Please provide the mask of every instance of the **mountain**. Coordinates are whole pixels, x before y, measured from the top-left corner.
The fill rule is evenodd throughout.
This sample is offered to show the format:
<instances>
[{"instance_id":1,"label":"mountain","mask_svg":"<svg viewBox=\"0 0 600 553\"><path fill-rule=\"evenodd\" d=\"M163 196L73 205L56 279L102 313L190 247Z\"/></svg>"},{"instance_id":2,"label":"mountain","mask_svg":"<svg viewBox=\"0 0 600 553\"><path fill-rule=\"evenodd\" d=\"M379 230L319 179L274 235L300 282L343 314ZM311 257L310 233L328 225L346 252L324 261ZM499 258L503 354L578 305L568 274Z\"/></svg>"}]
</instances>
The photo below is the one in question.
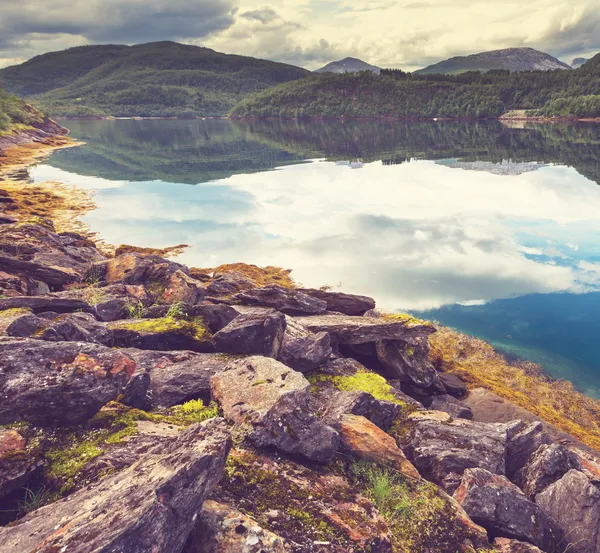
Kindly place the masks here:
<instances>
[{"instance_id":1,"label":"mountain","mask_svg":"<svg viewBox=\"0 0 600 553\"><path fill-rule=\"evenodd\" d=\"M157 42L132 46L114 45L84 46L38 56L22 64L1 70L0 79L9 92L18 93L52 115L75 116L213 116L226 115L231 108L247 96L278 84L304 77L310 74L308 70L285 64L242 56L225 54L206 48L169 42Z\"/></svg>"},{"instance_id":2,"label":"mountain","mask_svg":"<svg viewBox=\"0 0 600 553\"><path fill-rule=\"evenodd\" d=\"M381 70L380 68L369 64L359 59L348 57L342 60L332 62L321 68L315 71L315 73L356 73L362 71L370 71L374 73L379 74Z\"/></svg>"},{"instance_id":3,"label":"mountain","mask_svg":"<svg viewBox=\"0 0 600 553\"><path fill-rule=\"evenodd\" d=\"M588 58L587 58L580 57L576 58L572 61L571 66L574 70L580 67L586 63L590 59Z\"/></svg>"},{"instance_id":4,"label":"mountain","mask_svg":"<svg viewBox=\"0 0 600 553\"><path fill-rule=\"evenodd\" d=\"M531 48L510 48L479 53L467 56L458 56L436 63L415 72L419 74L456 74L468 71L484 71L502 69L515 72L520 71L571 69L571 67L548 54Z\"/></svg>"}]
</instances>

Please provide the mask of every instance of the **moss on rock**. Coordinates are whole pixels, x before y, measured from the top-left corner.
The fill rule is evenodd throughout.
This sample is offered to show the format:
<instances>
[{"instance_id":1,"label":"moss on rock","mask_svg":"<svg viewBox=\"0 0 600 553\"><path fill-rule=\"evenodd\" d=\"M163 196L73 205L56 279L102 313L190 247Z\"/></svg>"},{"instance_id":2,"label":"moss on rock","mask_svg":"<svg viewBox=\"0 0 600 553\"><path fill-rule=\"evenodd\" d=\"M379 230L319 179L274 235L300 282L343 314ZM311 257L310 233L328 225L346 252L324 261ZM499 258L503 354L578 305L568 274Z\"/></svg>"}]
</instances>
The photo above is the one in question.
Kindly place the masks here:
<instances>
[{"instance_id":1,"label":"moss on rock","mask_svg":"<svg viewBox=\"0 0 600 553\"><path fill-rule=\"evenodd\" d=\"M144 319L120 321L110 324L108 328L115 329L129 330L143 334L156 334L175 333L189 336L199 341L207 341L211 339L212 335L206 326L202 318L198 317L191 320L187 320L170 316L154 319Z\"/></svg>"}]
</instances>

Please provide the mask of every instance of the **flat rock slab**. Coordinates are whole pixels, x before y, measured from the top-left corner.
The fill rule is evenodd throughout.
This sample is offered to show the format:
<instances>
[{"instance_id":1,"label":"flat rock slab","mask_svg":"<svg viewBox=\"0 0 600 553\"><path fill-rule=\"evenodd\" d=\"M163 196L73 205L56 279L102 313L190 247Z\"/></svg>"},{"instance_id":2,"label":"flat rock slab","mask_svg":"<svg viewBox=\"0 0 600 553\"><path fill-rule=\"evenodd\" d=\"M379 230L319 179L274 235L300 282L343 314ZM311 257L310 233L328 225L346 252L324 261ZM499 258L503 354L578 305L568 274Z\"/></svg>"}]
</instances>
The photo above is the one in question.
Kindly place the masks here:
<instances>
[{"instance_id":1,"label":"flat rock slab","mask_svg":"<svg viewBox=\"0 0 600 553\"><path fill-rule=\"evenodd\" d=\"M239 293L233 296L233 300L242 304L268 307L276 309L281 312L290 315L309 315L325 313L327 309L327 303L323 300L305 294L297 290L272 285L261 288L256 288Z\"/></svg>"},{"instance_id":2,"label":"flat rock slab","mask_svg":"<svg viewBox=\"0 0 600 553\"><path fill-rule=\"evenodd\" d=\"M402 321L390 319L371 317L363 317L331 314L333 315L319 315L303 317L297 317L296 321L312 332L328 332L333 342L340 344L361 344L383 340L401 340L409 343L416 338L423 338L435 332L433 325L410 322L410 320Z\"/></svg>"},{"instance_id":3,"label":"flat rock slab","mask_svg":"<svg viewBox=\"0 0 600 553\"><path fill-rule=\"evenodd\" d=\"M52 553L62 551L85 553L104 551L135 553L174 553L182 550L205 498L212 490L221 476L231 444L230 438L223 420L216 419L203 424L192 426L170 442L154 449L131 467L101 481L96 485L77 492L65 499L36 510L10 527L0 529L0 550L13 553Z\"/></svg>"},{"instance_id":4,"label":"flat rock slab","mask_svg":"<svg viewBox=\"0 0 600 553\"><path fill-rule=\"evenodd\" d=\"M20 296L3 299L0 299L0 311L8 309L21 308L29 309L35 313L47 312L68 313L78 311L91 311L92 307L87 302L78 299L60 298L49 296Z\"/></svg>"},{"instance_id":5,"label":"flat rock slab","mask_svg":"<svg viewBox=\"0 0 600 553\"><path fill-rule=\"evenodd\" d=\"M368 311L375 308L375 300L369 297L338 292L333 292L314 289L299 289L298 291L318 299L326 302L328 311L336 312L354 316L362 316Z\"/></svg>"}]
</instances>

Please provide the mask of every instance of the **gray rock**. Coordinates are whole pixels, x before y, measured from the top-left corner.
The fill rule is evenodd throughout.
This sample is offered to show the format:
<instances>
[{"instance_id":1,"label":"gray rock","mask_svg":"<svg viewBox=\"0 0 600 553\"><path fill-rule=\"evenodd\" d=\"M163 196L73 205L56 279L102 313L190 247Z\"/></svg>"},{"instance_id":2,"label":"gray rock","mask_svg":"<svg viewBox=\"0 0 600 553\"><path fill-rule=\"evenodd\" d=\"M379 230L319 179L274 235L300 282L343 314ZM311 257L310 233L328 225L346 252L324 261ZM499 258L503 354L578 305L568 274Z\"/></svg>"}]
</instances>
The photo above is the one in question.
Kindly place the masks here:
<instances>
[{"instance_id":1,"label":"gray rock","mask_svg":"<svg viewBox=\"0 0 600 553\"><path fill-rule=\"evenodd\" d=\"M188 312L191 317L201 317L211 332L215 333L221 330L231 322L238 316L238 312L233 307L223 304L202 303L189 308Z\"/></svg>"},{"instance_id":2,"label":"gray rock","mask_svg":"<svg viewBox=\"0 0 600 553\"><path fill-rule=\"evenodd\" d=\"M335 292L325 291L314 289L299 289L299 291L310 296L326 302L328 311L340 313L353 316L362 316L368 311L375 308L375 300L369 297Z\"/></svg>"},{"instance_id":3,"label":"gray rock","mask_svg":"<svg viewBox=\"0 0 600 553\"><path fill-rule=\"evenodd\" d=\"M231 443L226 427L221 418L192 426L166 445L160 445L131 467L102 480L98 484L74 493L67 498L37 510L15 523L12 527L0 529L0 550L15 553L29 553L33 551L71 551L75 553L107 552L148 553L175 553L182 550L204 500L216 485L222 473Z\"/></svg>"},{"instance_id":4,"label":"gray rock","mask_svg":"<svg viewBox=\"0 0 600 553\"><path fill-rule=\"evenodd\" d=\"M584 474L576 470L571 470L563 477L536 496L536 502L546 514L554 519L565 533L565 544L570 544L569 550L577 551L577 553L598 553L600 549L600 489Z\"/></svg>"},{"instance_id":5,"label":"gray rock","mask_svg":"<svg viewBox=\"0 0 600 553\"><path fill-rule=\"evenodd\" d=\"M232 354L250 355L255 354L276 358L278 357L286 328L286 320L283 314L274 310L256 310L238 316L230 323L213 336L217 351Z\"/></svg>"},{"instance_id":6,"label":"gray rock","mask_svg":"<svg viewBox=\"0 0 600 553\"><path fill-rule=\"evenodd\" d=\"M7 336L16 337L29 337L36 333L48 325L48 321L45 319L31 314L27 314L16 319L6 328L5 332Z\"/></svg>"},{"instance_id":7,"label":"gray rock","mask_svg":"<svg viewBox=\"0 0 600 553\"><path fill-rule=\"evenodd\" d=\"M496 538L494 541L494 545L498 553L545 553L537 547L531 544L524 542L507 538Z\"/></svg>"},{"instance_id":8,"label":"gray rock","mask_svg":"<svg viewBox=\"0 0 600 553\"><path fill-rule=\"evenodd\" d=\"M212 281L207 285L207 293L211 296L218 296L231 295L243 290L247 290L255 287L256 286L253 281L236 272L228 272L216 275Z\"/></svg>"},{"instance_id":9,"label":"gray rock","mask_svg":"<svg viewBox=\"0 0 600 553\"><path fill-rule=\"evenodd\" d=\"M473 416L471 409L452 396L448 395L440 395L434 396L433 400L429 406L430 409L445 412L454 417L472 420Z\"/></svg>"},{"instance_id":10,"label":"gray rock","mask_svg":"<svg viewBox=\"0 0 600 553\"><path fill-rule=\"evenodd\" d=\"M533 422L517 433L513 436L509 436L506 453L506 473L508 477L512 479L517 472L519 470L525 466L532 456L540 446L552 443L541 422Z\"/></svg>"},{"instance_id":11,"label":"gray rock","mask_svg":"<svg viewBox=\"0 0 600 553\"><path fill-rule=\"evenodd\" d=\"M435 384L439 376L428 358L429 345L426 338L417 339L411 344L398 340L381 340L377 342L376 347L377 357L389 378L402 380L423 389L429 388Z\"/></svg>"},{"instance_id":12,"label":"gray rock","mask_svg":"<svg viewBox=\"0 0 600 553\"><path fill-rule=\"evenodd\" d=\"M12 338L0 340L0 424L24 421L43 426L56 424L75 425L86 421L108 402L115 399L127 385L135 369L135 362L127 355L119 351L93 344L69 342L53 343L36 340Z\"/></svg>"},{"instance_id":13,"label":"gray rock","mask_svg":"<svg viewBox=\"0 0 600 553\"><path fill-rule=\"evenodd\" d=\"M336 452L339 441L339 434L332 428L321 421L310 411L309 404L310 385L303 375L270 358L254 356L232 362L225 370L211 378L212 395L220 404L225 417L233 423L250 425L252 430L248 438L258 447L271 446L287 453L301 455L313 461L326 462L332 459Z\"/></svg>"},{"instance_id":14,"label":"gray rock","mask_svg":"<svg viewBox=\"0 0 600 553\"><path fill-rule=\"evenodd\" d=\"M161 295L159 300L161 303L170 304L182 303L190 305L194 305L205 297L206 293L206 288L198 281L194 279L187 274L183 270L179 269L174 272L167 277L164 284L164 290Z\"/></svg>"},{"instance_id":15,"label":"gray rock","mask_svg":"<svg viewBox=\"0 0 600 553\"><path fill-rule=\"evenodd\" d=\"M327 303L323 300L318 299L293 289L284 288L275 285L271 285L261 288L256 288L239 293L233 296L234 300L244 305L263 306L273 308L283 313L290 315L309 315L325 313L327 309Z\"/></svg>"},{"instance_id":16,"label":"gray rock","mask_svg":"<svg viewBox=\"0 0 600 553\"><path fill-rule=\"evenodd\" d=\"M447 373L437 373L440 380L447 392L449 394L457 398L461 398L466 394L467 388L465 383L460 378L453 374Z\"/></svg>"},{"instance_id":17,"label":"gray rock","mask_svg":"<svg viewBox=\"0 0 600 553\"><path fill-rule=\"evenodd\" d=\"M92 315L85 313L72 313L62 315L51 321L47 322L44 329L37 332L35 336L45 341L60 342L65 341L94 343L109 346L113 346L113 333L104 324L97 321Z\"/></svg>"},{"instance_id":18,"label":"gray rock","mask_svg":"<svg viewBox=\"0 0 600 553\"><path fill-rule=\"evenodd\" d=\"M3 299L0 299L0 310L19 308L25 308L30 309L35 313L40 313L46 311L53 311L59 313L68 313L78 311L91 311L91 307L87 302L77 299L61 298L49 296L43 296L39 297L33 296L20 296Z\"/></svg>"},{"instance_id":19,"label":"gray rock","mask_svg":"<svg viewBox=\"0 0 600 553\"><path fill-rule=\"evenodd\" d=\"M306 373L315 370L327 361L332 351L329 334L323 332L315 334L307 330L290 317L286 317L286 327L281 347L278 358L281 362L299 372Z\"/></svg>"},{"instance_id":20,"label":"gray rock","mask_svg":"<svg viewBox=\"0 0 600 553\"><path fill-rule=\"evenodd\" d=\"M544 550L554 551L562 539L562 532L555 522L537 505L526 498L522 491L505 477L480 468L474 468L465 470L460 486L454 493L454 497L475 523L485 527L491 535L511 538L528 542Z\"/></svg>"},{"instance_id":21,"label":"gray rock","mask_svg":"<svg viewBox=\"0 0 600 553\"><path fill-rule=\"evenodd\" d=\"M104 322L109 322L128 318L130 302L126 299L120 298L116 298L101 302L94 306L93 312L97 319Z\"/></svg>"}]
</instances>

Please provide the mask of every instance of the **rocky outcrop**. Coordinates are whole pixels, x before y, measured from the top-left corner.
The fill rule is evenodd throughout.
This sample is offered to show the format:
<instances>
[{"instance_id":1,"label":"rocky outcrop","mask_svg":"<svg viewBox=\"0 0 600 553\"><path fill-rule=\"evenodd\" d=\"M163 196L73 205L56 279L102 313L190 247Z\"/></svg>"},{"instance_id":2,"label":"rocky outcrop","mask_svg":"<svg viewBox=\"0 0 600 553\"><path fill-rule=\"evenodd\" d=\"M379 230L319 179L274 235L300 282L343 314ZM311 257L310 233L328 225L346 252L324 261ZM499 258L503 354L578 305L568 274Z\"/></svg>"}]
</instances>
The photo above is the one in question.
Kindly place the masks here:
<instances>
[{"instance_id":1,"label":"rocky outcrop","mask_svg":"<svg viewBox=\"0 0 600 553\"><path fill-rule=\"evenodd\" d=\"M356 295L312 289L301 289L298 290L307 295L326 302L326 307L327 311L354 316L362 316L368 311L375 308L375 301L370 297Z\"/></svg>"},{"instance_id":2,"label":"rocky outcrop","mask_svg":"<svg viewBox=\"0 0 600 553\"><path fill-rule=\"evenodd\" d=\"M540 507L526 498L522 491L505 477L480 468L465 470L460 486L454 493L454 497L476 523L486 528L491 535L517 539L531 543L546 551L555 551L562 539L562 532L551 518L545 514Z\"/></svg>"},{"instance_id":3,"label":"rocky outcrop","mask_svg":"<svg viewBox=\"0 0 600 553\"><path fill-rule=\"evenodd\" d=\"M62 313L69 313L77 311L91 311L91 306L86 302L82 300L49 296L38 297L34 296L19 296L4 299L0 299L0 310L15 309L28 309L35 313L51 312Z\"/></svg>"},{"instance_id":4,"label":"rocky outcrop","mask_svg":"<svg viewBox=\"0 0 600 553\"><path fill-rule=\"evenodd\" d=\"M498 553L543 553L539 548L531 544L524 542L507 538L496 538L494 541L494 545Z\"/></svg>"},{"instance_id":5,"label":"rocky outcrop","mask_svg":"<svg viewBox=\"0 0 600 553\"><path fill-rule=\"evenodd\" d=\"M311 372L319 367L327 361L332 351L329 334L324 332L315 334L307 330L296 322L292 317L286 317L286 327L278 357L278 359L286 365L300 372L305 373Z\"/></svg>"},{"instance_id":6,"label":"rocky outcrop","mask_svg":"<svg viewBox=\"0 0 600 553\"><path fill-rule=\"evenodd\" d=\"M410 343L399 340L381 340L377 342L376 347L377 357L384 369L387 377L409 383L419 388L427 389L437 383L439 377L437 372L429 360L428 355L429 348L427 340L423 338L416 338Z\"/></svg>"},{"instance_id":7,"label":"rocky outcrop","mask_svg":"<svg viewBox=\"0 0 600 553\"><path fill-rule=\"evenodd\" d=\"M233 299L241 304L268 307L276 309L281 312L290 315L311 315L324 313L327 309L327 303L323 300L305 294L297 290L280 287L275 285L271 285L263 288L254 288L234 295Z\"/></svg>"},{"instance_id":8,"label":"rocky outcrop","mask_svg":"<svg viewBox=\"0 0 600 553\"><path fill-rule=\"evenodd\" d=\"M107 402L116 398L129 382L135 369L135 362L124 353L101 346L73 342L53 343L24 339L5 339L0 341L0 424L24 421L40 425L75 425L89 419Z\"/></svg>"},{"instance_id":9,"label":"rocky outcrop","mask_svg":"<svg viewBox=\"0 0 600 553\"><path fill-rule=\"evenodd\" d=\"M101 481L96 485L73 494L67 499L37 510L9 528L0 529L0 550L15 553L66 551L80 552L103 551L126 551L130 553L177 553L183 548L205 498L212 490L221 476L230 446L230 439L222 420L217 419L188 429L166 446L149 453L134 466Z\"/></svg>"},{"instance_id":10,"label":"rocky outcrop","mask_svg":"<svg viewBox=\"0 0 600 553\"><path fill-rule=\"evenodd\" d=\"M533 422L511 436L507 443L507 476L511 478L521 469L527 464L533 454L537 451L540 446L550 444L551 440L545 431L543 425L539 422Z\"/></svg>"},{"instance_id":11,"label":"rocky outcrop","mask_svg":"<svg viewBox=\"0 0 600 553\"><path fill-rule=\"evenodd\" d=\"M570 470L566 475L536 496L536 502L545 513L556 521L564 533L565 537L565 549L577 551L579 553L598 553L600 549L600 488L596 482L592 482L585 474L576 470Z\"/></svg>"},{"instance_id":12,"label":"rocky outcrop","mask_svg":"<svg viewBox=\"0 0 600 553\"><path fill-rule=\"evenodd\" d=\"M446 394L442 395L434 396L428 407L432 410L442 411L456 418L461 418L469 420L473 420L473 414L470 408L452 396Z\"/></svg>"},{"instance_id":13,"label":"rocky outcrop","mask_svg":"<svg viewBox=\"0 0 600 553\"><path fill-rule=\"evenodd\" d=\"M207 293L211 296L228 296L244 290L248 290L255 287L255 285L253 281L236 272L228 272L216 275L207 286Z\"/></svg>"},{"instance_id":14,"label":"rocky outcrop","mask_svg":"<svg viewBox=\"0 0 600 553\"><path fill-rule=\"evenodd\" d=\"M219 403L226 418L233 423L249 425L250 429L248 438L258 446L272 446L284 452L301 455L313 461L325 462L332 459L336 452L339 438L337 431L320 421L309 409L309 383L301 374L270 358L256 356L233 362L222 372L211 379L212 395Z\"/></svg>"},{"instance_id":15,"label":"rocky outcrop","mask_svg":"<svg viewBox=\"0 0 600 553\"><path fill-rule=\"evenodd\" d=\"M26 441L20 433L15 430L0 430L0 500L3 499L14 491L24 486L34 474L43 464L43 460L36 456L27 455L25 452Z\"/></svg>"}]
</instances>

